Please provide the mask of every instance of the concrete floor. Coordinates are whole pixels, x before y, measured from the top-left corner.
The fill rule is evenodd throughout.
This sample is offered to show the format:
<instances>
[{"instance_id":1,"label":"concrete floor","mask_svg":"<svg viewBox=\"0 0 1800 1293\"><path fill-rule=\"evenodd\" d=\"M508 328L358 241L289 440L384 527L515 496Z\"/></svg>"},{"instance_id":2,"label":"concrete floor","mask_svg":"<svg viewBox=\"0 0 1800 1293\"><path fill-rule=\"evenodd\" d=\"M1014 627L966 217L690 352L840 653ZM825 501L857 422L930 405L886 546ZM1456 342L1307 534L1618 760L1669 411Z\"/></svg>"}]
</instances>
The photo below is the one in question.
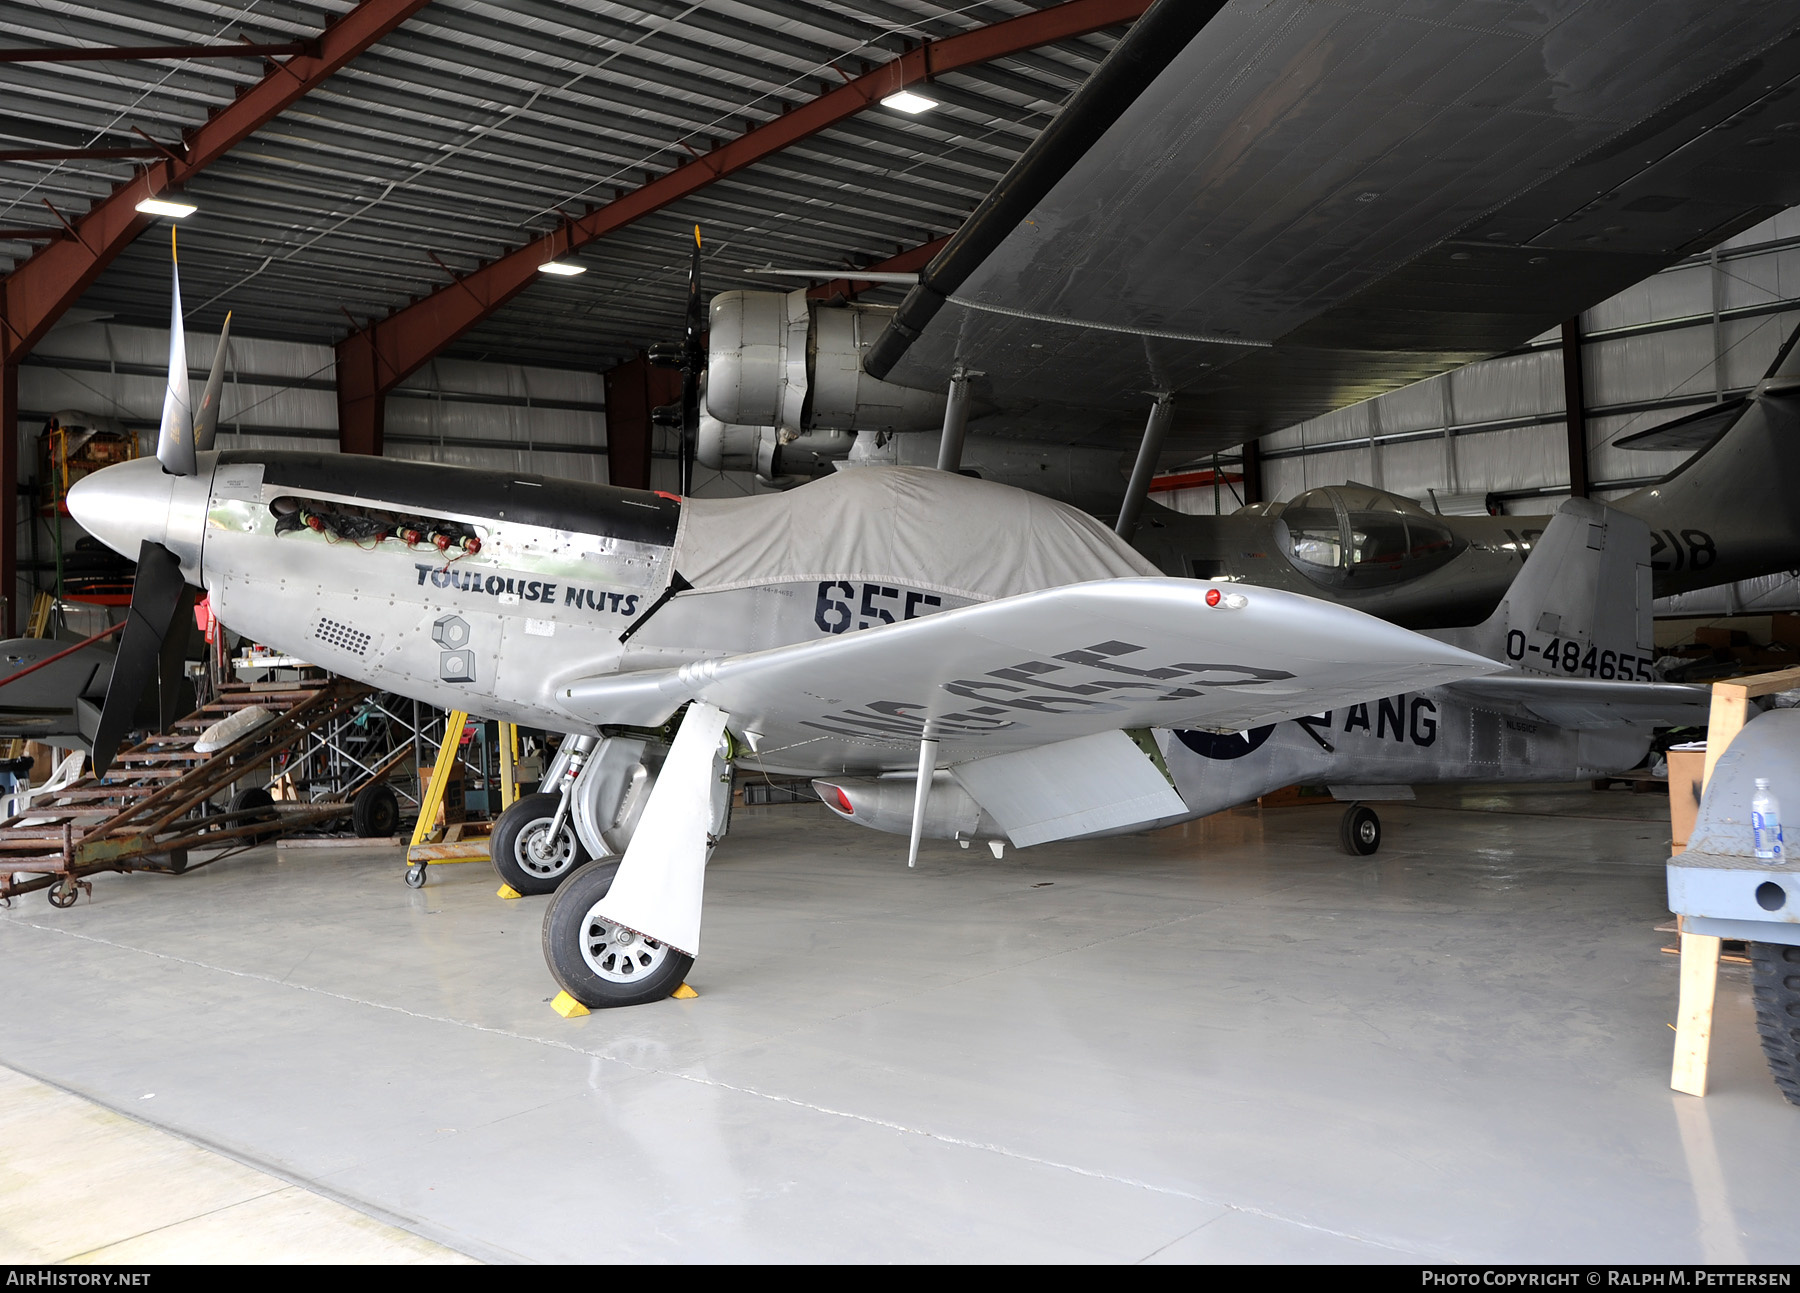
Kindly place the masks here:
<instances>
[{"instance_id":1,"label":"concrete floor","mask_svg":"<svg viewBox=\"0 0 1800 1293\"><path fill-rule=\"evenodd\" d=\"M690 978L700 998L562 1020L537 946L545 898L501 903L486 865L441 867L421 892L404 888L395 850L260 851L181 877L99 877L92 901L58 912L34 894L0 915L0 1062L479 1259L555 1261L1231 1261L1792 1262L1800 1259L1789 1166L1800 1154L1800 1111L1783 1103L1762 1067L1742 968L1723 972L1710 1097L1700 1102L1668 1090L1677 963L1660 953L1667 804L1657 797L1557 789L1453 794L1383 809L1388 839L1374 860L1339 854L1332 807L1231 814L1147 837L1039 847L1001 860L932 844L912 872L902 841L861 831L812 806L741 810L709 873L705 954Z\"/></svg>"},{"instance_id":2,"label":"concrete floor","mask_svg":"<svg viewBox=\"0 0 1800 1293\"><path fill-rule=\"evenodd\" d=\"M236 1264L468 1264L471 1259L351 1208L70 1093L0 1068L0 1263L132 1266L203 1261Z\"/></svg>"}]
</instances>

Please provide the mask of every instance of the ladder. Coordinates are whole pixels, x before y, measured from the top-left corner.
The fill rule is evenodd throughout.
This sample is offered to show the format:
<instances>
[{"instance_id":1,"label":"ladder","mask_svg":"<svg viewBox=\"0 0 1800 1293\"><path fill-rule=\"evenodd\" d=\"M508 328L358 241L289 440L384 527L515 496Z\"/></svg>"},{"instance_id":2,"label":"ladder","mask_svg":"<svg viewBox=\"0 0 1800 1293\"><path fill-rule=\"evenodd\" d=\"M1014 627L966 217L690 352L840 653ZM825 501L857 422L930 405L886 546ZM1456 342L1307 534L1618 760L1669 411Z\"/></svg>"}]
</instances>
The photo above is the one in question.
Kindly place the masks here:
<instances>
[{"instance_id":1,"label":"ladder","mask_svg":"<svg viewBox=\"0 0 1800 1293\"><path fill-rule=\"evenodd\" d=\"M233 812L211 812L210 801L246 778L265 784L272 761L358 706L372 689L339 677L312 684L230 684L165 734L151 736L119 754L104 779L89 774L56 793L54 804L38 804L0 823L0 901L45 887L53 906L72 906L94 872L156 871L177 874L189 869L189 852L195 848L234 851L350 812L350 790L330 801L294 805L265 803ZM219 750L200 755L193 747L208 727L254 704L270 711L272 718Z\"/></svg>"},{"instance_id":2,"label":"ladder","mask_svg":"<svg viewBox=\"0 0 1800 1293\"><path fill-rule=\"evenodd\" d=\"M56 598L49 592L38 590L35 594L28 622L27 636L33 638L43 638L49 635L51 618L56 605Z\"/></svg>"}]
</instances>

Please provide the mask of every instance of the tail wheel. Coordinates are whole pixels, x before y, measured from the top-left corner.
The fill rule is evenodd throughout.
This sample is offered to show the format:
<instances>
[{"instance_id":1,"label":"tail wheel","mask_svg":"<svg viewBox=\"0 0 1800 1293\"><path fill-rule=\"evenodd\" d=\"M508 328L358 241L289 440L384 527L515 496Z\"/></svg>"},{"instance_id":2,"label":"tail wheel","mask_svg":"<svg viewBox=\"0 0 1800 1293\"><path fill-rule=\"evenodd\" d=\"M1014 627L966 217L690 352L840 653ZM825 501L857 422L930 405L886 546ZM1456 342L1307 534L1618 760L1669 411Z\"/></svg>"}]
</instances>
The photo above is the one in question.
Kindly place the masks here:
<instances>
[{"instance_id":1,"label":"tail wheel","mask_svg":"<svg viewBox=\"0 0 1800 1293\"><path fill-rule=\"evenodd\" d=\"M1343 817L1340 830L1340 843L1345 852L1355 856L1368 856L1378 852L1381 840L1381 822L1375 811L1364 804L1359 803L1350 805Z\"/></svg>"},{"instance_id":2,"label":"tail wheel","mask_svg":"<svg viewBox=\"0 0 1800 1293\"><path fill-rule=\"evenodd\" d=\"M1790 1104L1800 1105L1800 947L1779 944L1750 943L1748 947L1753 969L1753 994L1758 1034L1775 1083Z\"/></svg>"},{"instance_id":3,"label":"tail wheel","mask_svg":"<svg viewBox=\"0 0 1800 1293\"><path fill-rule=\"evenodd\" d=\"M682 983L693 965L693 958L673 948L606 920L598 910L617 873L619 862L609 861L582 868L559 889L545 916L542 933L543 950L553 976L564 991L590 1009L648 1003L669 997Z\"/></svg>"},{"instance_id":4,"label":"tail wheel","mask_svg":"<svg viewBox=\"0 0 1800 1293\"><path fill-rule=\"evenodd\" d=\"M562 828L553 839L549 833L562 798L558 794L542 793L523 796L502 814L490 835L490 856L499 878L520 895L551 894L572 873L591 859L578 837L570 814L565 814Z\"/></svg>"}]
</instances>

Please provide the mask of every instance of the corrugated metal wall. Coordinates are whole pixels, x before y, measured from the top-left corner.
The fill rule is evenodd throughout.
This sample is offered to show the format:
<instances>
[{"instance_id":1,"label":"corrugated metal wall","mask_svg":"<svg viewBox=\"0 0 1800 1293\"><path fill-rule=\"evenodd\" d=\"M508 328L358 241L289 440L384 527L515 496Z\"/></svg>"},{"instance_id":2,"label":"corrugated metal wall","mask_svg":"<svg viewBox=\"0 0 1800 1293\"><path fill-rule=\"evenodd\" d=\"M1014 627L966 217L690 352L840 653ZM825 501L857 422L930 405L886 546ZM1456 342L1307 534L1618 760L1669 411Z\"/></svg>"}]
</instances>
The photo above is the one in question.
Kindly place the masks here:
<instances>
[{"instance_id":1,"label":"corrugated metal wall","mask_svg":"<svg viewBox=\"0 0 1800 1293\"><path fill-rule=\"evenodd\" d=\"M1589 471L1596 497L1611 497L1676 467L1686 454L1618 449L1614 441L1743 391L1760 379L1788 332L1800 323L1800 209L1793 209L1747 231L1712 252L1671 267L1581 315ZM1569 481L1560 333L1539 336L1521 352L1486 361L1267 436L1262 441L1265 497L1284 501L1312 487L1356 480L1412 496L1431 506L1433 496L1502 494L1507 512L1548 512ZM1212 513L1212 490L1169 496L1181 511ZM1227 492L1224 511L1237 505Z\"/></svg>"},{"instance_id":2,"label":"corrugated metal wall","mask_svg":"<svg viewBox=\"0 0 1800 1293\"><path fill-rule=\"evenodd\" d=\"M511 468L603 483L607 480L603 386L598 373L439 359L413 375L387 405L388 456L473 466ZM59 327L41 344L20 373L20 403L25 435L32 436L48 414L71 409L115 418L142 434L146 449L152 448L160 414L167 362L167 333L163 330L86 321ZM234 336L222 405L219 448L337 448L335 377L332 347ZM217 335L187 334L192 381L204 382ZM21 457L22 465L35 462L34 449Z\"/></svg>"}]
</instances>

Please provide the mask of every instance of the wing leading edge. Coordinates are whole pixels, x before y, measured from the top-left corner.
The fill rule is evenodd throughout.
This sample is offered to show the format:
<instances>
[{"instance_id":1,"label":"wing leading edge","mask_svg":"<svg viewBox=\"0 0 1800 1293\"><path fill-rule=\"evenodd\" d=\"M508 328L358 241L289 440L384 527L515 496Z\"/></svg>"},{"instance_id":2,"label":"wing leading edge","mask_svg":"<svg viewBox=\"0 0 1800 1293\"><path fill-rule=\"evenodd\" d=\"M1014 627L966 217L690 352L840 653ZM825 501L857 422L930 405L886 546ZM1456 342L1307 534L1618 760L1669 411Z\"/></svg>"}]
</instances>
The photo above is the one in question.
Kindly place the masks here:
<instances>
[{"instance_id":1,"label":"wing leading edge","mask_svg":"<svg viewBox=\"0 0 1800 1293\"><path fill-rule=\"evenodd\" d=\"M673 668L577 680L558 689L558 701L577 723L658 726L690 700L724 709L764 766L804 772L876 772L914 767L921 738L938 739L941 764L952 764L1123 729L1164 725L1239 730L1408 689L1436 686L1497 671L1493 661L1362 614L1310 598L1264 589L1237 590L1188 579L1125 578L1053 588L874 629L762 652L709 659Z\"/></svg>"}]
</instances>

